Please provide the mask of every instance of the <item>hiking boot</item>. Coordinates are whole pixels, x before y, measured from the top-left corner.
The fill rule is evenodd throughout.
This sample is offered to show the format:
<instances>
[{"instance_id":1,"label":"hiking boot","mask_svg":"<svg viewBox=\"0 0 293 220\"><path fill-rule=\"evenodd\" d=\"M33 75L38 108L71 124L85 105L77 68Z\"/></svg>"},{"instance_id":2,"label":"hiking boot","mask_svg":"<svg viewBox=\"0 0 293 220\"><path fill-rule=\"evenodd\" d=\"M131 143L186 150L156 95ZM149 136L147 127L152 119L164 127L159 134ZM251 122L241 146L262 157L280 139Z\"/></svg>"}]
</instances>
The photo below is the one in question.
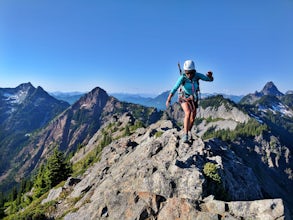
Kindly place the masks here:
<instances>
[{"instance_id":1,"label":"hiking boot","mask_svg":"<svg viewBox=\"0 0 293 220\"><path fill-rule=\"evenodd\" d=\"M196 133L192 134L190 131L190 140L193 141L199 138L199 137Z\"/></svg>"},{"instance_id":2,"label":"hiking boot","mask_svg":"<svg viewBox=\"0 0 293 220\"><path fill-rule=\"evenodd\" d=\"M184 134L182 138L183 143L188 143L188 134Z\"/></svg>"},{"instance_id":3,"label":"hiking boot","mask_svg":"<svg viewBox=\"0 0 293 220\"><path fill-rule=\"evenodd\" d=\"M190 133L190 140L193 141L194 139L192 133Z\"/></svg>"}]
</instances>

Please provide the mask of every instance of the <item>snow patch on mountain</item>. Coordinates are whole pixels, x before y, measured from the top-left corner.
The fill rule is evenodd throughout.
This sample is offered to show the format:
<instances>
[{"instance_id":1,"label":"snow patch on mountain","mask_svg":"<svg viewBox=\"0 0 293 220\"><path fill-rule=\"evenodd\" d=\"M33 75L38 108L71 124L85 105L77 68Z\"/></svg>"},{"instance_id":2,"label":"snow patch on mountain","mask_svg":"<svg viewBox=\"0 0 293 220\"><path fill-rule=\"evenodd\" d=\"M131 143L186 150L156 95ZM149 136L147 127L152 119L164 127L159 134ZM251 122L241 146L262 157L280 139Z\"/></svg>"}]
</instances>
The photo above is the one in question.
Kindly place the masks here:
<instances>
[{"instance_id":1,"label":"snow patch on mountain","mask_svg":"<svg viewBox=\"0 0 293 220\"><path fill-rule=\"evenodd\" d=\"M23 103L23 102L27 96L28 92L28 90L21 90L16 93L11 93L5 92L3 95L4 99L8 104L8 111L6 113L10 114L16 111L18 107L17 106Z\"/></svg>"},{"instance_id":2,"label":"snow patch on mountain","mask_svg":"<svg viewBox=\"0 0 293 220\"><path fill-rule=\"evenodd\" d=\"M253 114L250 114L250 116L257 120L259 123L263 124L264 123L263 120L259 119L261 118Z\"/></svg>"},{"instance_id":3,"label":"snow patch on mountain","mask_svg":"<svg viewBox=\"0 0 293 220\"><path fill-rule=\"evenodd\" d=\"M22 90L18 91L18 92L14 94L8 93L4 93L3 95L6 99L6 101L10 102L12 104L21 104L25 99L28 93L28 90Z\"/></svg>"},{"instance_id":4,"label":"snow patch on mountain","mask_svg":"<svg viewBox=\"0 0 293 220\"><path fill-rule=\"evenodd\" d=\"M273 112L275 114L279 113L285 116L292 117L293 117L293 111L291 110L286 106L281 103L276 103L278 104L273 105L270 107L269 108L265 106L261 105L260 104L258 108L259 110L260 111L267 112L268 110Z\"/></svg>"}]
</instances>

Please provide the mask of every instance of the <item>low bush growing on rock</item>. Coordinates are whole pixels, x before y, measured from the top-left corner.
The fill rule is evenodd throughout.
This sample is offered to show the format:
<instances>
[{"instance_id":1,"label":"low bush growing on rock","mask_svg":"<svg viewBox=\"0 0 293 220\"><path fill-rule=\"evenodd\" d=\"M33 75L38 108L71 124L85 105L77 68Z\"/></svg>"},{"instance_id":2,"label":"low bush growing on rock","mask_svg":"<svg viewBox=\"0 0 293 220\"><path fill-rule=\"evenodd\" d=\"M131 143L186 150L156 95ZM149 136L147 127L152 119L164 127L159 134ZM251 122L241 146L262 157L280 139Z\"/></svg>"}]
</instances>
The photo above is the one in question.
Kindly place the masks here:
<instances>
[{"instance_id":1,"label":"low bush growing on rock","mask_svg":"<svg viewBox=\"0 0 293 220\"><path fill-rule=\"evenodd\" d=\"M221 183L221 178L218 172L218 168L217 168L216 164L209 162L207 162L204 166L203 173L204 171L204 174L212 180L218 183Z\"/></svg>"}]
</instances>

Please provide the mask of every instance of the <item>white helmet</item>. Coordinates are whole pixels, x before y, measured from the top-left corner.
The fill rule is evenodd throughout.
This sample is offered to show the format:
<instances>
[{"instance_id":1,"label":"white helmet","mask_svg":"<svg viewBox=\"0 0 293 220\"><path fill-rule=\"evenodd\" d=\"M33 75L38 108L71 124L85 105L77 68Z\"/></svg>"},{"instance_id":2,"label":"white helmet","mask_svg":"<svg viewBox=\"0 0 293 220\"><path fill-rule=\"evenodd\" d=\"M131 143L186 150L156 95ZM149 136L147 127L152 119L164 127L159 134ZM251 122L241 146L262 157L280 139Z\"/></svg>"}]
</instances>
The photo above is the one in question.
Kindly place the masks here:
<instances>
[{"instance_id":1,"label":"white helmet","mask_svg":"<svg viewBox=\"0 0 293 220\"><path fill-rule=\"evenodd\" d=\"M195 70L195 66L193 61L191 60L187 60L184 62L184 66L183 69L186 70Z\"/></svg>"}]
</instances>

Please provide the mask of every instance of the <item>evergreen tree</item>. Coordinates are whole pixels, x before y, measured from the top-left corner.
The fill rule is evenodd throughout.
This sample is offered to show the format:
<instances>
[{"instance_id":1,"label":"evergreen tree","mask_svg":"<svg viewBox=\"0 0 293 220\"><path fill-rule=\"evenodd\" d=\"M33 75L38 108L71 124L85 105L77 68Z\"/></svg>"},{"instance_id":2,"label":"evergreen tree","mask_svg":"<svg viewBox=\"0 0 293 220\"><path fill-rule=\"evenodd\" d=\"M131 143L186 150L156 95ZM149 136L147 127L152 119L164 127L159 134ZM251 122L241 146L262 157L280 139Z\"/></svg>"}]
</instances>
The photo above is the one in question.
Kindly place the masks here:
<instances>
[{"instance_id":1,"label":"evergreen tree","mask_svg":"<svg viewBox=\"0 0 293 220\"><path fill-rule=\"evenodd\" d=\"M45 172L45 177L47 184L49 187L49 188L53 187L63 180L67 179L71 172L70 164L65 160L65 157L63 153L56 148L55 149L52 156L48 159L47 164L47 166Z\"/></svg>"},{"instance_id":2,"label":"evergreen tree","mask_svg":"<svg viewBox=\"0 0 293 220\"><path fill-rule=\"evenodd\" d=\"M37 176L35 180L34 181L34 196L37 197L41 196L44 192L45 193L48 189L45 179L44 173L45 169L45 165L41 165L41 167L39 168Z\"/></svg>"},{"instance_id":3,"label":"evergreen tree","mask_svg":"<svg viewBox=\"0 0 293 220\"><path fill-rule=\"evenodd\" d=\"M101 147L103 148L112 142L112 139L110 135L106 134L104 134L101 142Z\"/></svg>"},{"instance_id":4,"label":"evergreen tree","mask_svg":"<svg viewBox=\"0 0 293 220\"><path fill-rule=\"evenodd\" d=\"M12 202L17 198L17 189L18 188L14 187L13 188L9 195L9 201Z\"/></svg>"},{"instance_id":5,"label":"evergreen tree","mask_svg":"<svg viewBox=\"0 0 293 220\"><path fill-rule=\"evenodd\" d=\"M130 126L126 125L124 133L124 136L129 136L131 134L130 131L129 127Z\"/></svg>"},{"instance_id":6,"label":"evergreen tree","mask_svg":"<svg viewBox=\"0 0 293 220\"><path fill-rule=\"evenodd\" d=\"M71 165L65 158L64 153L60 152L56 147L53 153L48 159L45 165L41 166L38 173L34 183L34 187L35 187L34 193L35 197L39 197L50 189L55 186L62 181L68 178L72 171Z\"/></svg>"}]
</instances>

